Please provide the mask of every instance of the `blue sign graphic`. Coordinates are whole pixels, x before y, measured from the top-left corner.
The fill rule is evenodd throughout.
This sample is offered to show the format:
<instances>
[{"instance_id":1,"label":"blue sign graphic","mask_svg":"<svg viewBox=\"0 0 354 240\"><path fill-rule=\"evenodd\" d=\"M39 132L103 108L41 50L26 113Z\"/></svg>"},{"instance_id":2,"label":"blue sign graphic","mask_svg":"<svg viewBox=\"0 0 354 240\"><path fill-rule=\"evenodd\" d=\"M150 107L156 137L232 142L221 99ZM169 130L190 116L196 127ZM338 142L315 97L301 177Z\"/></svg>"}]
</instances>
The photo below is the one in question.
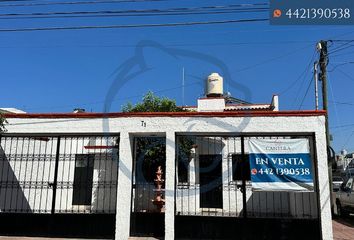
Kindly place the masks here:
<instances>
[{"instance_id":1,"label":"blue sign graphic","mask_svg":"<svg viewBox=\"0 0 354 240\"><path fill-rule=\"evenodd\" d=\"M313 183L312 168L310 154L303 153L297 154L273 154L255 153L251 153L249 156L251 172L251 177L252 183L271 183L275 182L284 183L290 182L299 183Z\"/></svg>"}]
</instances>

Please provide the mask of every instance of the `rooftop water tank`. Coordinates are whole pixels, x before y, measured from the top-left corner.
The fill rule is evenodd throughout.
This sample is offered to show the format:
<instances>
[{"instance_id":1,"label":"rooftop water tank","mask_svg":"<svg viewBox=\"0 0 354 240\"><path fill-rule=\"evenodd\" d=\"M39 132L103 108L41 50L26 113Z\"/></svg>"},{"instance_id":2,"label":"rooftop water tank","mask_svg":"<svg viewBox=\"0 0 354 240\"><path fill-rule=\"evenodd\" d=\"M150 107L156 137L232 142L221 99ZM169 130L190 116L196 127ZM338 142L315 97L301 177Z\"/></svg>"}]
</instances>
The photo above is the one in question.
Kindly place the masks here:
<instances>
[{"instance_id":1,"label":"rooftop water tank","mask_svg":"<svg viewBox=\"0 0 354 240\"><path fill-rule=\"evenodd\" d=\"M206 92L207 97L219 97L223 95L223 77L222 77L217 73L212 73L207 77L207 81Z\"/></svg>"}]
</instances>

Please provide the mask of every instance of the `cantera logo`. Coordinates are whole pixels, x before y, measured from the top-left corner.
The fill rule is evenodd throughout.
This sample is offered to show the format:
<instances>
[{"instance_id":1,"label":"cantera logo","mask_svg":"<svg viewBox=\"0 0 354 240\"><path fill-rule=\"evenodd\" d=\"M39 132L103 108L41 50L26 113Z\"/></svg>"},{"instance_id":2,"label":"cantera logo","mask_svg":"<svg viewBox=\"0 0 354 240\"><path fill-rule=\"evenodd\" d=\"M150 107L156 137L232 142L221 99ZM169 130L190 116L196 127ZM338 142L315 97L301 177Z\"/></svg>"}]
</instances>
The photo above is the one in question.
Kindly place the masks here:
<instances>
[{"instance_id":1,"label":"cantera logo","mask_svg":"<svg viewBox=\"0 0 354 240\"><path fill-rule=\"evenodd\" d=\"M257 169L255 168L254 167L251 171L252 175L256 175L257 173Z\"/></svg>"},{"instance_id":2,"label":"cantera logo","mask_svg":"<svg viewBox=\"0 0 354 240\"><path fill-rule=\"evenodd\" d=\"M267 145L266 150L277 150L288 151L292 149L288 146L268 146Z\"/></svg>"}]
</instances>

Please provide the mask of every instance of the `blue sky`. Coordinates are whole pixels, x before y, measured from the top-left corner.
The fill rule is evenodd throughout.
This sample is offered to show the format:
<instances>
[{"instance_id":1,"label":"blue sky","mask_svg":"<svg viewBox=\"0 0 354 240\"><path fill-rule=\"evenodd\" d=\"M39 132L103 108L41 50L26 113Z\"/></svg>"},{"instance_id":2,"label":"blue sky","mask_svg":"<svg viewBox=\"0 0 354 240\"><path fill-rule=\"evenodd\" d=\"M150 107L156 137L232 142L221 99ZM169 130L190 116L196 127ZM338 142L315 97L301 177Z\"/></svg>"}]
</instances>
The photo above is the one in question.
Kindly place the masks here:
<instances>
[{"instance_id":1,"label":"blue sky","mask_svg":"<svg viewBox=\"0 0 354 240\"><path fill-rule=\"evenodd\" d=\"M94 112L103 112L106 100L113 98L109 111L120 111L122 105L129 101L133 103L140 100L143 94L150 90L158 95L176 99L178 104L182 105L182 69L185 68L185 105L195 105L198 97L202 96L204 89L204 78L210 73L227 71L226 88L233 96L255 103L270 102L273 94L280 94L280 110L314 109L314 84L309 85L312 77L312 64L318 57L315 49L316 41L337 39L348 40L354 39L354 26L271 26L267 21L257 23L239 23L197 26L118 29L14 32L0 32L0 72L2 93L0 97L1 107L15 107L30 112L70 112L73 108L81 107ZM354 97L353 93L354 79L354 64L348 63L354 61L354 47L349 47L330 56L329 71L329 107L331 132L334 138L333 145L336 151L345 148L350 151L354 151ZM250 18L268 18L268 12L263 13L241 13L209 15L202 15L131 17L43 19L0 19L0 29L59 26L111 25L197 21L214 21ZM220 6L246 2L242 1L207 1L170 0L158 2L135 2L115 4L65 5L26 7L0 6L0 14L9 13L54 12L141 9L161 9L185 7ZM138 46L142 46L143 55L136 56L128 72L135 74L128 80L119 77L123 66L127 66L127 61L137 55ZM143 56L146 67L142 73L139 63ZM330 45L329 50L339 47L342 43L336 42ZM28 1L29 2L51 2L46 0ZM224 64L225 68L221 70L218 62ZM261 3L265 1L252 1L252 3Z\"/></svg>"}]
</instances>

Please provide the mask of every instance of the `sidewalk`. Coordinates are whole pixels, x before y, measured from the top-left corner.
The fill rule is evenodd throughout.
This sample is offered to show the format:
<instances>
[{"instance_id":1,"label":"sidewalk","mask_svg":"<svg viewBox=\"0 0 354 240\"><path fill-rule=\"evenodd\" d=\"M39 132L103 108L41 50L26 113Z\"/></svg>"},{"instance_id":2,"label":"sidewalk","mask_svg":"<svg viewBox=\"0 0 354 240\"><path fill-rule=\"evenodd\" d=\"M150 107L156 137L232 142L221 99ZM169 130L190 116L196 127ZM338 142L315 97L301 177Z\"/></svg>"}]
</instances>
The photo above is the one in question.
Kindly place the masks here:
<instances>
[{"instance_id":1,"label":"sidewalk","mask_svg":"<svg viewBox=\"0 0 354 240\"><path fill-rule=\"evenodd\" d=\"M352 217L344 219L338 218L334 219L332 222L333 226L333 230L334 240L354 240L354 216L350 216Z\"/></svg>"}]
</instances>

